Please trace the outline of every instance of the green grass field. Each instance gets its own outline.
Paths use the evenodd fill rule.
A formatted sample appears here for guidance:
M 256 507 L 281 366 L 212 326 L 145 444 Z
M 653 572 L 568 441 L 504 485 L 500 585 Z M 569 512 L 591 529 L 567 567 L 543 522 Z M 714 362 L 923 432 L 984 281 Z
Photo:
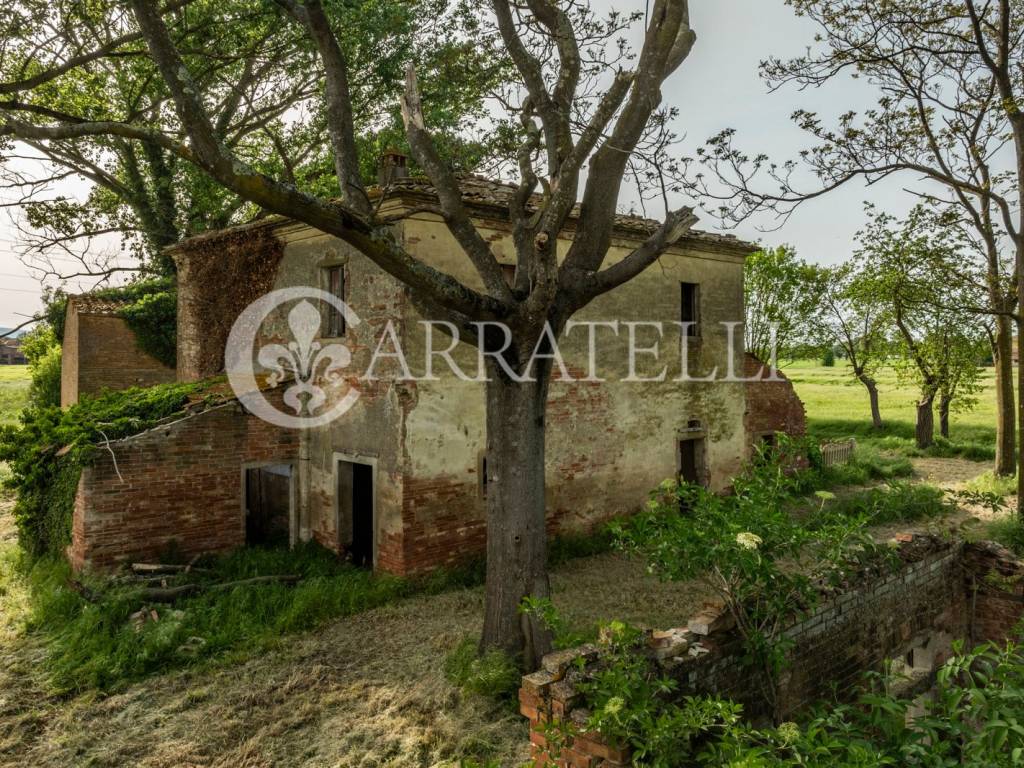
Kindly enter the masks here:
M 851 376 L 849 367 L 839 360 L 834 367 L 825 367 L 814 361 L 796 361 L 782 367 L 782 371 L 792 382 L 806 407 L 809 431 L 814 437 L 824 440 L 856 437 L 859 442 L 886 450 L 895 450 L 911 455 L 917 454 L 914 444 L 915 404 L 916 394 L 913 387 L 900 385 L 893 369 L 883 369 L 878 376 L 881 414 L 885 425 L 881 431 L 872 429 L 868 396 L 864 387 Z M 987 460 L 993 457 L 995 441 L 995 394 L 993 369 L 985 368 L 982 377 L 983 388 L 976 396 L 978 401 L 973 410 L 951 414 L 950 442 L 941 441 L 928 453 L 941 456 L 960 456 L 971 459 Z M 938 415 L 936 411 L 936 433 L 938 429 Z
M 29 384 L 29 371 L 28 366 L 2 365 L 0 369 L 0 425 L 17 423 L 18 414 L 26 403 Z

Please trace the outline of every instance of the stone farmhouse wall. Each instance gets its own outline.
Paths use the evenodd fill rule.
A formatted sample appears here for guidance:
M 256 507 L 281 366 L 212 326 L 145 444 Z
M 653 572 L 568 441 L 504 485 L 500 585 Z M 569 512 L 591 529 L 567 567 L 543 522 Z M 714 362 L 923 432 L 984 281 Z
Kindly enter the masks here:
M 213 373 L 188 361 L 215 359 L 218 335 L 189 331 L 206 326 L 212 307 L 197 299 L 199 262 L 217 252 L 223 236 L 225 256 L 244 259 L 261 276 L 271 266 L 276 275 L 267 288 L 325 287 L 324 271 L 341 266 L 344 272 L 344 300 L 360 317 L 340 339 L 320 339 L 323 344 L 342 342 L 351 352 L 349 385 L 362 392 L 359 401 L 343 417 L 303 434 L 306 469 L 299 478 L 299 538 L 315 540 L 340 554 L 347 549 L 338 500 L 339 460 L 373 463 L 375 495 L 374 567 L 404 575 L 455 565 L 485 552 L 485 417 L 483 384 L 447 376 L 439 381 L 397 381 L 398 368 L 387 360 L 376 368 L 377 382 L 360 381 L 385 326 L 392 324 L 415 375 L 423 375 L 422 316 L 406 289 L 351 246 L 304 226 L 282 221 L 260 224 L 250 245 L 240 230 L 204 236 L 202 253 L 184 246 L 174 253 L 179 270 L 179 375 L 189 380 Z M 608 382 L 552 382 L 547 415 L 548 533 L 589 531 L 610 518 L 637 510 L 654 486 L 679 472 L 679 440 L 697 430 L 701 437 L 702 480 L 717 491 L 727 489 L 749 455 L 748 398 L 765 390 L 754 407 L 771 409 L 760 424 L 765 430 L 802 429 L 802 422 L 785 416 L 802 408 L 788 383 L 625 383 L 625 330 L 609 342 L 619 350 L 601 359 L 598 374 Z M 680 283 L 699 284 L 702 334 L 688 346 L 691 374 L 702 377 L 714 368 L 744 371 L 742 352 L 729 361 L 725 324 L 742 318 L 742 264 L 749 247 L 732 240 L 698 235 L 673 248 L 656 267 L 580 311 L 576 320 L 662 321 L 670 326 L 661 341 L 662 361 L 640 360 L 642 376 L 666 364 L 673 379 L 680 369 L 680 337 L 672 325 L 680 318 Z M 478 288 L 478 278 L 443 223 L 429 215 L 417 214 L 403 221 L 398 235 L 416 256 Z M 502 261 L 511 260 L 509 222 L 481 207 L 477 223 Z M 585 377 L 586 334 L 577 331 L 561 344 L 569 369 Z M 287 309 L 272 313 L 262 328 L 260 343 L 280 343 L 288 340 Z M 461 344 L 452 354 L 464 371 L 476 372 L 477 351 Z M 611 261 L 630 252 L 638 235 L 625 233 L 613 243 Z M 278 249 L 265 246 L 271 230 L 282 246 Z M 640 330 L 641 347 L 656 340 L 645 336 Z M 413 199 L 384 205 L 413 205 Z M 558 244 L 568 248 L 570 232 Z
M 184 556 L 226 551 L 246 544 L 242 471 L 247 465 L 295 463 L 298 435 L 244 414 L 237 403 L 231 402 L 174 421 L 129 438 L 111 443 L 108 449 L 100 445 L 92 462 L 83 469 L 75 499 L 69 559 L 74 567 L 110 568 L 126 562 L 156 558 L 171 548 Z
M 887 660 L 908 658 L 929 677 L 951 655 L 951 642 L 958 638 L 974 643 L 1005 640 L 1024 615 L 1023 564 L 1004 548 L 991 544 L 960 544 L 931 536 L 900 536 L 903 567 L 893 574 L 863 584 L 827 599 L 812 615 L 793 625 L 787 632 L 794 643 L 787 668 L 780 681 L 780 716 L 789 718 L 810 704 L 856 690 L 865 672 L 880 669 Z M 679 682 L 678 696 L 713 693 L 743 704 L 745 715 L 755 720 L 769 716 L 756 676 L 740 663 L 741 641 L 726 615 L 710 608 L 680 628 L 646 633 L 650 664 Z M 568 768 L 610 768 L 631 763 L 629 753 L 594 733 L 584 733 L 562 750 L 549 746 L 544 732 L 549 722 L 560 720 L 585 724 L 588 714 L 575 687 L 600 660 L 600 646 L 591 645 L 546 656 L 541 670 L 523 678 L 519 696 L 521 713 L 530 720 L 530 737 L 535 765 Z M 586 660 L 582 672 L 573 662 L 581 656 Z
M 139 349 L 135 335 L 124 320 L 116 315 L 116 306 L 107 301 L 95 301 L 85 297 L 72 297 L 68 304 L 61 360 L 61 406 L 67 407 L 78 402 L 81 396 L 94 395 L 105 389 L 120 390 L 132 387 L 146 387 L 176 381 L 176 371 Z

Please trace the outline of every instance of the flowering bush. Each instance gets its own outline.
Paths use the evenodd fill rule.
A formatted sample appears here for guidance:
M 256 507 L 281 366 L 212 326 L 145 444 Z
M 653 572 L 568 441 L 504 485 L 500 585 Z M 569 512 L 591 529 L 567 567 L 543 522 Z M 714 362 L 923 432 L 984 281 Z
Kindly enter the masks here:
M 783 458 L 798 453 L 794 443 L 783 441 L 776 452 L 762 456 L 734 481 L 734 494 L 721 496 L 699 486 L 666 481 L 655 491 L 643 513 L 617 525 L 614 532 L 621 548 L 644 555 L 652 570 L 668 580 L 698 579 L 714 590 L 730 613 L 745 642 L 745 660 L 762 674 L 756 675 L 768 703 L 774 708 L 777 702 L 777 678 L 785 663 L 789 644 L 781 632 L 791 621 L 815 607 L 822 582 L 839 584 L 856 570 L 888 561 L 893 554 L 873 541 L 864 530 L 870 519 L 867 515 L 833 514 L 826 494 L 817 508 L 802 518 L 792 514 L 792 503 L 804 489 L 804 478 L 790 471 L 790 462 Z

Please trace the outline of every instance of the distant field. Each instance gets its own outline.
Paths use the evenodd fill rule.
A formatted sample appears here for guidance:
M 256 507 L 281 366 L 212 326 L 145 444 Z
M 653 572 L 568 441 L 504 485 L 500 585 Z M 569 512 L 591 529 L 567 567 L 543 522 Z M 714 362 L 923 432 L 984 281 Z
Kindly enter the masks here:
M 26 403 L 29 381 L 28 366 L 0 365 L 0 425 L 16 423 L 19 413 Z
M 792 382 L 806 407 L 810 432 L 823 440 L 854 436 L 883 448 L 902 449 L 912 452 L 914 435 L 916 393 L 913 388 L 900 385 L 894 371 L 886 368 L 877 375 L 880 394 L 880 406 L 885 428 L 880 434 L 872 429 L 867 391 L 851 376 L 849 366 L 839 359 L 834 367 L 825 367 L 814 361 L 797 361 L 783 366 L 782 371 Z M 950 453 L 959 453 L 968 458 L 985 459 L 994 451 L 995 431 L 995 394 L 993 369 L 985 368 L 982 378 L 983 389 L 976 395 L 978 402 L 974 409 L 962 413 L 954 412 L 951 417 Z M 938 430 L 938 415 L 936 409 L 936 434 Z

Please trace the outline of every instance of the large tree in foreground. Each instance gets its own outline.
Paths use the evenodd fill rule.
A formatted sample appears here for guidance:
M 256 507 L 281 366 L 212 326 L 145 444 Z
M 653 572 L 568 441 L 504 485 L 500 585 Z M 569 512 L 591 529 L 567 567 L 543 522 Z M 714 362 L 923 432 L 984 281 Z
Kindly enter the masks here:
M 645 241 L 619 261 L 606 265 L 620 189 L 629 163 L 644 162 L 643 146 L 665 147 L 663 140 L 649 141 L 652 131 L 663 136 L 662 85 L 687 57 L 695 41 L 685 0 L 653 0 L 641 50 L 633 58 L 614 45 L 624 21 L 618 14 L 600 22 L 580 0 L 494 0 L 480 22 L 479 40 L 515 66 L 520 88 L 500 99 L 517 133 L 518 185 L 507 207 L 517 260 L 514 278 L 509 285 L 489 244 L 475 227 L 463 203 L 457 179 L 439 151 L 411 69 L 402 103 L 406 135 L 415 159 L 437 188 L 438 211 L 484 285 L 479 291 L 413 257 L 389 233 L 388 222 L 378 218 L 363 181 L 352 97 L 352 64 L 319 0 L 277 0 L 287 19 L 308 38 L 323 74 L 327 137 L 338 184 L 332 200 L 256 170 L 225 143 L 216 128 L 220 104 L 204 99 L 193 78 L 192 55 L 174 43 L 181 5 L 131 0 L 101 45 L 82 46 L 74 28 L 64 29 L 59 40 L 34 40 L 30 29 L 13 49 L 35 51 L 32 83 L 21 95 L 30 101 L 40 85 L 82 75 L 95 66 L 117 67 L 142 44 L 173 104 L 174 126 L 158 126 L 128 114 L 0 110 L 0 134 L 36 141 L 108 136 L 153 144 L 200 169 L 220 186 L 267 211 L 289 217 L 348 242 L 409 288 L 417 304 L 433 317 L 453 322 L 469 336 L 474 321 L 501 321 L 511 329 L 511 340 L 499 357 L 488 357 L 486 394 L 489 488 L 487 503 L 487 587 L 482 645 L 525 653 L 528 665 L 550 646 L 547 630 L 536 620 L 519 614 L 523 597 L 548 595 L 545 522 L 545 411 L 552 360 L 543 357 L 531 372 L 526 369 L 534 349 L 545 349 L 547 327 L 560 334 L 571 315 L 594 299 L 642 272 L 696 222 L 690 208 L 669 211 Z M 563 257 L 556 253 L 557 239 L 579 201 L 576 235 Z M 505 345 L 504 337 L 480 341 L 495 353 Z M 657 169 L 664 158 L 649 158 Z

